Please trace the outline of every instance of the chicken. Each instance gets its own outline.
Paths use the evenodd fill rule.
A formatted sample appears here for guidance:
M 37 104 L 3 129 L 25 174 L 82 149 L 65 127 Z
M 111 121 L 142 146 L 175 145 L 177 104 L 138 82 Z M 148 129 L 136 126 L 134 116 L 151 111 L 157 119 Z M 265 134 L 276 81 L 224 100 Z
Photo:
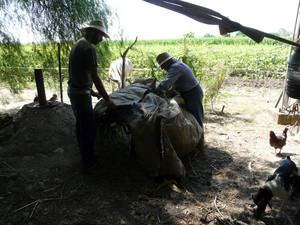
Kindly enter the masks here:
M 57 94 L 53 94 L 53 95 L 49 100 L 49 101 L 53 101 L 53 102 L 57 100 Z
M 275 151 L 275 155 L 276 153 L 276 149 L 280 149 L 279 154 L 281 154 L 282 147 L 283 148 L 286 144 L 287 134 L 288 128 L 285 128 L 283 131 L 282 135 L 278 136 L 280 135 L 276 136 L 276 134 L 272 131 L 270 131 L 270 137 L 269 142 L 271 147 L 274 147 Z

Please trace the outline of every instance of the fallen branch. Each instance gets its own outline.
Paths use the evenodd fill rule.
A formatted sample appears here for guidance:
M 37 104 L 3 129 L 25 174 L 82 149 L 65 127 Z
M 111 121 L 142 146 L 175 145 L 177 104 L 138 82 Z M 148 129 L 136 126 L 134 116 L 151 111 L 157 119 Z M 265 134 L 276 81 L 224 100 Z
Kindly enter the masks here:
M 215 196 L 214 203 L 214 205 L 221 217 L 221 219 L 224 219 L 224 217 L 222 213 L 220 211 L 217 206 L 217 196 Z
M 48 198 L 46 199 L 40 199 L 32 202 L 22 207 L 17 209 L 13 212 L 14 214 L 34 204 L 39 204 L 47 201 L 51 201 L 60 200 L 60 198 Z
M 38 201 L 33 201 L 35 202 L 32 202 L 22 207 L 17 209 L 17 210 L 14 211 L 14 213 L 16 213 L 22 210 L 23 209 L 28 207 L 36 203 Z
M 137 41 L 137 36 L 135 40 L 128 48 L 127 48 L 123 54 L 121 54 L 122 60 L 122 67 L 121 80 L 122 84 L 121 82 L 121 88 L 124 88 L 125 86 L 125 64 L 126 56 L 128 52 L 133 46 Z
M 37 201 L 34 206 L 34 207 L 31 212 L 29 216 L 27 217 L 27 221 L 26 225 L 28 225 L 34 213 L 37 206 L 38 206 L 39 202 Z

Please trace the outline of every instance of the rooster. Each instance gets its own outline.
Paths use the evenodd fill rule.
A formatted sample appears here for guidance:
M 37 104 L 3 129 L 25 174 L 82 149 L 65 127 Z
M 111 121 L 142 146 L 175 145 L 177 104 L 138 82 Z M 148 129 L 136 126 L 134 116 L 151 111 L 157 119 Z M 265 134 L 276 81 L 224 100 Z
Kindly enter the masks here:
M 277 137 L 273 131 L 270 131 L 270 137 L 269 142 L 271 147 L 274 147 L 275 151 L 275 155 L 276 154 L 276 150 L 277 148 L 280 149 L 279 154 L 280 156 L 282 148 L 286 145 L 287 134 L 288 128 L 285 128 L 283 131 L 282 135 L 279 136 L 279 134 Z

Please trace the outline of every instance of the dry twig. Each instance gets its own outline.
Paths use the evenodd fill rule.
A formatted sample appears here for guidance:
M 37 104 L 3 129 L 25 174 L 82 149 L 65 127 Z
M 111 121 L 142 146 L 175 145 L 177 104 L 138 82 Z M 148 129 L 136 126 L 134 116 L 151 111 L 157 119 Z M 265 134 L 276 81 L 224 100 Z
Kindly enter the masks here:
M 47 198 L 45 199 L 40 199 L 32 202 L 22 207 L 15 210 L 14 209 L 14 214 L 34 204 L 39 204 L 47 201 L 51 201 L 60 200 L 60 198 Z
M 214 203 L 214 205 L 221 217 L 221 219 L 224 219 L 224 217 L 222 213 L 220 211 L 217 206 L 217 196 L 215 196 Z
M 135 40 L 135 41 L 127 48 L 123 54 L 121 54 L 122 60 L 122 68 L 121 81 L 122 83 L 121 82 L 121 87 L 124 88 L 125 86 L 125 64 L 126 56 L 128 52 L 133 46 L 137 41 L 137 36 Z
M 27 218 L 27 221 L 26 225 L 28 225 L 35 211 L 35 210 L 39 203 L 39 201 L 37 201 L 34 206 L 30 214 Z

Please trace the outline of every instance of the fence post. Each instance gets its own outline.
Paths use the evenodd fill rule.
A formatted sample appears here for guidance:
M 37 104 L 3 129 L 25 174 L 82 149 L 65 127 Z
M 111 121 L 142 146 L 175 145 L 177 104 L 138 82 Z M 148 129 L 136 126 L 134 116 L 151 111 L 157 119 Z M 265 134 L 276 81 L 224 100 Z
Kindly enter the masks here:
M 45 92 L 44 83 L 42 72 L 42 70 L 40 69 L 35 69 L 34 72 L 36 84 L 38 95 L 39 104 L 41 105 L 45 105 L 47 104 Z

